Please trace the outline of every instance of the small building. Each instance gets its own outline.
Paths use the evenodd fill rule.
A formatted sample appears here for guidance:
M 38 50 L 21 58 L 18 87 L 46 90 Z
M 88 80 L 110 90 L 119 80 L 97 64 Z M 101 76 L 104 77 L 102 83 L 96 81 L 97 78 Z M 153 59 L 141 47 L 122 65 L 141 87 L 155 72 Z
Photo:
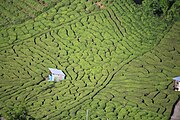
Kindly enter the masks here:
M 174 84 L 174 90 L 176 91 L 180 91 L 180 76 L 173 78 Z
M 53 68 L 49 68 L 50 73 L 48 81 L 56 81 L 57 82 L 65 79 L 65 74 L 60 70 Z

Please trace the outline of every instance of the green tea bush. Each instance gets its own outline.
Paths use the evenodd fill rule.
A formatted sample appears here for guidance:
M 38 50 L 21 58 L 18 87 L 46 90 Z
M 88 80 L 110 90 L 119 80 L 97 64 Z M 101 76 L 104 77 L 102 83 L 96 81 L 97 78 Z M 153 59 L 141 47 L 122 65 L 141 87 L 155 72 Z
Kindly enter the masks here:
M 128 112 L 127 112 L 125 108 L 123 108 L 119 111 L 118 118 L 123 119 L 125 116 L 125 114 L 126 116 Z
M 115 106 L 111 103 L 108 102 L 106 105 L 105 111 L 108 113 L 110 112 L 114 112 L 115 108 Z
M 107 118 L 112 119 L 117 119 L 117 114 L 113 112 L 108 112 L 106 115 Z
M 137 115 L 134 115 L 134 119 L 137 120 L 138 120 L 142 119 L 139 114 L 135 114 Z
M 179 4 L 179 2 L 174 0 L 151 0 L 153 1 L 149 0 L 144 0 L 143 2 L 143 6 L 145 7 L 143 7 L 147 13 L 154 13 L 152 14 L 159 16 L 163 16 L 167 21 L 168 19 L 168 21 L 173 19 L 174 18 L 178 17 L 178 12 L 179 8 L 177 7 Z
M 6 115 L 5 114 L 5 119 L 10 120 L 34 120 L 34 118 L 28 114 L 28 111 L 25 106 L 21 105 L 14 105 L 16 106 L 8 107 L 8 109 Z

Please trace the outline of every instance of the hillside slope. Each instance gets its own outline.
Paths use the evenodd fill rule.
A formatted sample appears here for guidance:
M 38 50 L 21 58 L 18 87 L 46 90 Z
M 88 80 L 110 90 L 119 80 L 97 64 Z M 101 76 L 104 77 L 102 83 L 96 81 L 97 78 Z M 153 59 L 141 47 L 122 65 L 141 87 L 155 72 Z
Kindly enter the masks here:
M 149 16 L 131 0 L 120 0 L 104 2 L 100 5 L 95 1 L 69 0 L 69 2 L 62 0 L 57 5 L 36 17 L 34 20 L 28 20 L 21 24 L 10 25 L 0 30 L 0 106 L 0 113 L 4 116 L 7 112 L 9 107 L 25 105 L 28 110 L 30 115 L 37 119 L 55 120 L 59 119 L 66 120 L 76 120 L 85 119 L 86 111 L 89 110 L 89 118 L 95 120 L 104 120 L 111 119 L 115 120 L 134 119 L 151 119 L 158 120 L 162 119 L 166 120 L 169 116 L 173 105 L 179 96 L 179 92 L 174 92 L 172 88 L 172 77 L 178 76 L 180 67 L 179 58 L 180 50 L 179 41 L 180 23 L 177 22 L 172 26 L 161 19 L 154 16 Z M 62 69 L 66 75 L 66 80 L 56 83 L 49 82 L 45 80 L 48 74 L 48 67 Z

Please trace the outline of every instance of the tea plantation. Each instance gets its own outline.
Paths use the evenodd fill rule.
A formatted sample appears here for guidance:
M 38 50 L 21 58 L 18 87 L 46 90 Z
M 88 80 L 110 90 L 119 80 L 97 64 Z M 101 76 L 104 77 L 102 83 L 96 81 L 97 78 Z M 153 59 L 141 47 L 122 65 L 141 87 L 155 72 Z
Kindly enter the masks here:
M 7 119 L 12 119 L 17 110 L 24 106 L 27 110 L 28 118 L 30 115 L 33 119 L 42 120 L 139 120 L 169 120 L 174 104 L 180 96 L 180 93 L 173 90 L 173 83 L 172 78 L 180 75 L 180 22 L 178 19 L 169 21 L 162 16 L 157 16 L 145 11 L 143 5 L 138 5 L 132 0 L 59 0 L 50 1 L 48 0 L 2 0 L 0 15 L 1 15 L 0 24 L 0 115 Z M 48 68 L 57 68 L 62 70 L 66 75 L 66 79 L 60 82 L 48 82 L 46 79 L 49 73 Z

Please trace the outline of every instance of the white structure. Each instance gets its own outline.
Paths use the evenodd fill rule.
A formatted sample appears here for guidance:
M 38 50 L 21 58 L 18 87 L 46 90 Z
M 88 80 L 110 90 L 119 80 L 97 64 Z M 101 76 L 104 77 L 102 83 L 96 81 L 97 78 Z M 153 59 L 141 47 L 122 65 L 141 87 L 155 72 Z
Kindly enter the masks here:
M 60 70 L 52 68 L 49 68 L 50 73 L 49 78 L 48 82 L 49 81 L 56 81 L 57 82 L 65 79 L 65 74 Z
M 180 76 L 173 78 L 174 82 L 174 90 L 176 91 L 180 91 Z

